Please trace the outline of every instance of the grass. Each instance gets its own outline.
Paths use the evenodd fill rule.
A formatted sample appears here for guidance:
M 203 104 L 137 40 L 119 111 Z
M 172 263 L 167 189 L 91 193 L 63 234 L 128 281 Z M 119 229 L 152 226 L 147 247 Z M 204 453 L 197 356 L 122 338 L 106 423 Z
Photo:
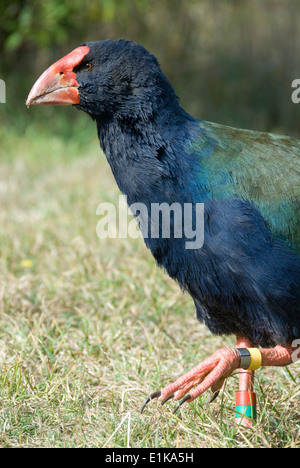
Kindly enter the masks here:
M 175 403 L 170 402 L 162 407 L 153 401 L 141 417 L 138 410 L 147 395 L 189 369 L 220 347 L 234 345 L 230 338 L 213 337 L 204 326 L 197 323 L 192 302 L 157 266 L 140 239 L 99 239 L 96 235 L 96 207 L 103 201 L 118 201 L 119 194 L 104 156 L 100 153 L 95 130 L 89 120 L 83 119 L 78 135 L 76 128 L 69 134 L 60 128 L 45 130 L 40 124 L 28 125 L 21 134 L 10 127 L 1 130 L 0 195 L 1 202 L 0 267 L 0 447 L 169 447 L 300 447 L 299 364 L 286 369 L 263 369 L 257 373 L 256 388 L 259 398 L 259 417 L 255 429 L 240 429 L 234 425 L 234 392 L 237 386 L 237 377 L 229 378 L 222 397 L 213 404 L 208 404 L 209 394 L 190 404 L 186 404 L 176 416 L 171 413 Z

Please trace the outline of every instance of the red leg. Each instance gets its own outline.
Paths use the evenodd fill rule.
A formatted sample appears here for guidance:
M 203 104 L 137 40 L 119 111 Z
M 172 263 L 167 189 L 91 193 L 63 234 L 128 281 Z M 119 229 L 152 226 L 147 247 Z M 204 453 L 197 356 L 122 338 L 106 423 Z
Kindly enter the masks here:
M 254 381 L 255 373 L 254 371 L 250 370 L 239 369 L 239 389 L 236 393 L 236 411 L 240 403 L 240 396 L 243 395 L 247 400 L 249 397 L 249 395 L 254 394 Z M 242 337 L 237 337 L 237 343 L 236 348 L 251 348 L 253 347 L 252 343 L 248 340 Z M 253 421 L 245 417 L 236 417 L 235 421 L 238 424 L 247 427 L 252 427 Z M 252 398 L 256 400 L 255 394 Z M 256 406 L 257 405 L 251 405 Z
M 221 389 L 226 378 L 239 368 L 240 364 L 240 356 L 238 351 L 233 348 L 223 348 L 201 363 L 196 366 L 190 371 L 177 379 L 174 383 L 169 384 L 160 391 L 156 392 L 148 397 L 142 409 L 143 410 L 146 404 L 153 398 L 157 398 L 163 403 L 170 399 L 179 400 L 183 398 L 180 405 L 186 401 L 192 401 L 210 388 L 215 392 Z M 286 366 L 292 362 L 292 354 L 293 350 L 292 346 L 282 347 L 284 346 L 276 346 L 275 348 L 269 349 L 260 349 L 262 356 L 262 366 Z M 240 386 L 244 385 L 245 389 L 253 388 L 253 374 L 250 374 L 251 378 L 249 381 L 249 370 L 248 373 L 242 376 Z M 237 337 L 237 347 L 253 347 L 247 338 Z
M 265 349 L 260 349 L 262 356 L 262 366 L 286 366 L 292 363 L 292 355 L 294 350 L 291 345 L 286 347 L 282 346 L 276 346 L 275 348 Z

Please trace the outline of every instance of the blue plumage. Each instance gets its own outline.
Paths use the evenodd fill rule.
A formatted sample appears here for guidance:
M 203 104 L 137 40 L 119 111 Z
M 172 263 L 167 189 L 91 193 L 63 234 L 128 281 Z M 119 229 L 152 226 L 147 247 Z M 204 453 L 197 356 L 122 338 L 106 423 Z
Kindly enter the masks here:
M 185 204 L 204 203 L 204 245 L 197 249 L 186 249 L 187 238 L 146 237 L 145 241 L 158 263 L 191 295 L 195 303 L 198 318 L 215 334 L 235 334 L 248 338 L 253 344 L 262 346 L 287 345 L 300 336 L 300 142 L 292 138 L 232 128 L 194 119 L 180 107 L 174 90 L 161 71 L 156 58 L 139 45 L 122 40 L 118 41 L 88 42 L 83 46 L 89 51 L 75 68 L 80 98 L 77 107 L 88 113 L 97 123 L 99 140 L 120 189 L 127 196 L 129 204 L 144 203 L 150 214 L 152 203 L 180 204 L 183 210 Z
M 205 241 L 202 249 L 186 250 L 186 238 L 146 238 L 145 242 L 157 261 L 182 288 L 190 293 L 195 303 L 198 319 L 204 322 L 214 334 L 238 334 L 249 338 L 253 344 L 262 346 L 285 345 L 300 335 L 300 142 L 291 138 L 231 128 L 194 119 L 180 107 L 173 89 L 161 71 L 155 58 L 140 46 L 124 41 L 87 43 L 90 50 L 87 60 L 92 60 L 106 69 L 105 79 L 95 76 L 98 81 L 98 90 L 89 94 L 89 77 L 77 70 L 82 100 L 78 107 L 89 112 L 97 122 L 99 139 L 120 189 L 128 198 L 129 203 L 144 203 L 150 210 L 151 203 L 181 203 L 205 203 Z M 112 81 L 116 84 L 114 88 L 106 84 Z

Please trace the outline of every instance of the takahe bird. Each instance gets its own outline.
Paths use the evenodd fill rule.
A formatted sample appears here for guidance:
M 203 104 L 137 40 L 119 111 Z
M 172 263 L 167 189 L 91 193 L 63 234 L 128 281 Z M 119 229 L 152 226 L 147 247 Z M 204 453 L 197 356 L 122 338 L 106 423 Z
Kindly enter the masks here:
M 199 322 L 204 322 L 213 334 L 222 335 L 236 334 L 238 347 L 221 349 L 171 384 L 150 396 L 147 400 L 156 397 L 163 402 L 171 399 L 191 402 L 210 387 L 217 394 L 227 377 L 237 369 L 256 369 L 260 366 L 285 366 L 295 360 L 297 339 L 300 335 L 300 141 L 289 137 L 238 129 L 195 119 L 183 110 L 171 85 L 160 69 L 157 59 L 140 45 L 125 40 L 86 42 L 55 63 L 41 75 L 29 94 L 27 105 L 35 104 L 74 105 L 88 114 L 96 121 L 100 143 L 120 189 L 127 197 L 129 204 L 142 203 L 150 210 L 151 204 L 191 204 L 195 213 L 197 204 L 204 204 L 204 244 L 196 248 L 187 248 L 188 236 L 174 236 L 174 229 L 169 237 L 162 236 L 161 230 L 154 236 L 145 236 L 145 242 L 159 265 L 193 297 Z M 144 233 L 143 220 L 135 213 Z M 196 227 L 194 217 L 189 228 Z M 151 226 L 151 217 L 146 222 Z

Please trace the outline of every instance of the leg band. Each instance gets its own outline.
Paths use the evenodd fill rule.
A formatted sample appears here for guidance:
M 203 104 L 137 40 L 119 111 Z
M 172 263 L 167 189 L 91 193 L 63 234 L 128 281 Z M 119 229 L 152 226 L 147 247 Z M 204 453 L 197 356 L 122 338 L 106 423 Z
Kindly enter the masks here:
M 248 419 L 255 420 L 257 415 L 256 408 L 256 394 L 253 392 L 242 391 L 238 391 L 237 393 L 236 391 L 236 409 L 235 407 L 236 412 L 235 417 L 238 418 L 242 418 L 244 417 Z
M 256 370 L 260 368 L 262 363 L 262 356 L 258 348 L 236 348 L 239 353 L 241 358 L 240 367 L 240 368 L 250 370 Z

